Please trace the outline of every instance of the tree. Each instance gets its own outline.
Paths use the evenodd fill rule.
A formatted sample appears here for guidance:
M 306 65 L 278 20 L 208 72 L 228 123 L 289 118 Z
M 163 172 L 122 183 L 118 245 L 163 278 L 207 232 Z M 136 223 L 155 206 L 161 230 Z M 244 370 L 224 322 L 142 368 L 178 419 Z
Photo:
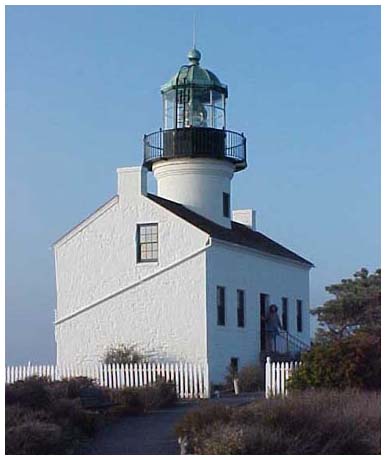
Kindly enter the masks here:
M 336 297 L 326 301 L 324 305 L 316 308 L 311 312 L 316 315 L 322 327 L 317 332 L 317 341 L 322 341 L 334 339 L 339 339 L 351 336 L 359 331 L 379 336 L 380 334 L 381 288 L 381 270 L 379 269 L 372 273 L 371 275 L 367 269 L 363 268 L 355 273 L 351 279 L 343 279 L 340 284 L 335 284 L 326 287 L 326 291 Z
M 381 385 L 381 337 L 360 331 L 356 331 L 353 335 L 329 341 L 316 343 L 310 350 L 302 356 L 302 364 L 295 373 L 291 376 L 289 385 L 290 389 L 323 388 L 335 388 L 339 389 L 352 388 L 358 388 L 364 390 L 379 390 Z
M 290 379 L 290 388 L 296 389 L 313 388 L 341 388 L 352 387 L 371 390 L 380 388 L 381 350 L 380 323 L 381 297 L 381 273 L 380 268 L 370 275 L 367 269 L 363 268 L 354 274 L 352 279 L 343 279 L 340 283 L 326 287 L 327 291 L 335 297 L 319 307 L 313 310 L 322 326 L 318 331 L 315 345 L 302 356 L 302 364 Z

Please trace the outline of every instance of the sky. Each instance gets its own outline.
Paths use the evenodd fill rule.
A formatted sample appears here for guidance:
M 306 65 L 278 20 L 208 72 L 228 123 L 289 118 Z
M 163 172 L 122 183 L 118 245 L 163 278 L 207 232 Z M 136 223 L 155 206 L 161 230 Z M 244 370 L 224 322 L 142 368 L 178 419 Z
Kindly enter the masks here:
M 372 271 L 380 266 L 380 7 L 213 6 L 118 6 L 112 7 L 6 6 L 6 362 L 12 364 L 55 362 L 54 317 L 55 302 L 55 276 L 52 243 L 64 233 L 116 193 L 116 168 L 142 164 L 142 135 L 161 128 L 162 110 L 160 87 L 187 61 L 186 56 L 192 44 L 192 17 L 197 16 L 197 46 L 202 54 L 201 65 L 213 71 L 229 88 L 227 129 L 244 132 L 247 138 L 248 169 L 235 175 L 232 184 L 232 207 L 257 209 L 257 229 L 315 263 L 311 274 L 311 306 L 321 305 L 328 297 L 324 287 L 351 275 L 363 266 Z

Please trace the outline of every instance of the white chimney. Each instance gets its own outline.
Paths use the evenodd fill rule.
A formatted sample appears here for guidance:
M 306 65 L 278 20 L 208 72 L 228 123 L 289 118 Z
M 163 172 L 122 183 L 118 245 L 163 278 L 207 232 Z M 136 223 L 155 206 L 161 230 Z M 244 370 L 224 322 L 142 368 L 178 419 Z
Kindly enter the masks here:
M 253 209 L 245 209 L 243 210 L 233 210 L 232 213 L 232 220 L 244 225 L 255 231 L 256 229 L 256 211 Z
M 147 169 L 141 166 L 137 167 L 123 167 L 117 169 L 118 179 L 118 194 L 121 200 L 122 199 L 130 201 L 137 195 L 147 195 Z

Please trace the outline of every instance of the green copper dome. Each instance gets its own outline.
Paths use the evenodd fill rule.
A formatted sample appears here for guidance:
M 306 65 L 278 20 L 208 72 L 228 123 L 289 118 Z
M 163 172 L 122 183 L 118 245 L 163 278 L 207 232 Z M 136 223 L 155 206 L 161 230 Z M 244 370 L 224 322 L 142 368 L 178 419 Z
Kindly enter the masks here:
M 212 72 L 200 66 L 199 63 L 201 57 L 201 53 L 197 49 L 193 48 L 188 54 L 189 64 L 183 65 L 177 73 L 166 83 L 161 88 L 161 93 L 163 94 L 171 90 L 176 88 L 178 83 L 179 87 L 183 86 L 212 88 L 222 93 L 227 97 L 227 86 L 221 83 L 217 76 Z

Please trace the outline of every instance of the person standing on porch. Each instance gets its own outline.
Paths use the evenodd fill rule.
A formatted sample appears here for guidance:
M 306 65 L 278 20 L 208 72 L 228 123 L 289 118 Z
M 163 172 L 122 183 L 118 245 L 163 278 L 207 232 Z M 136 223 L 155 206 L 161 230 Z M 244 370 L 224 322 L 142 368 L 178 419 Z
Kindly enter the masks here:
M 274 303 L 269 306 L 268 318 L 264 318 L 266 322 L 266 343 L 267 351 L 276 352 L 277 338 L 280 332 L 283 328 L 278 314 L 278 308 Z

